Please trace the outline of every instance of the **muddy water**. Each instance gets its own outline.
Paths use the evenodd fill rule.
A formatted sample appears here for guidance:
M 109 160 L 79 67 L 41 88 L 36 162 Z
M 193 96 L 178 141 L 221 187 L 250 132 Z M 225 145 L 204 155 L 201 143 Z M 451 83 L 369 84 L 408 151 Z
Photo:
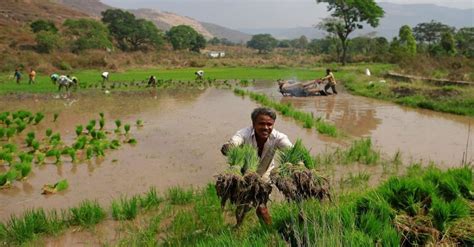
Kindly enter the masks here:
M 250 113 L 257 105 L 252 101 L 234 96 L 230 90 L 209 89 L 176 92 L 172 94 L 164 92 L 158 93 L 153 91 L 133 94 L 89 95 L 76 95 L 70 99 L 56 99 L 51 96 L 24 97 L 20 99 L 4 95 L 0 100 L 1 111 L 27 109 L 34 112 L 43 111 L 46 116 L 45 121 L 32 129 L 43 132 L 47 128 L 59 130 L 66 141 L 74 139 L 76 124 L 86 124 L 91 118 L 98 118 L 98 112 L 104 112 L 108 129 L 114 129 L 113 119 L 122 119 L 122 123 L 133 123 L 138 119 L 145 121 L 142 129 L 132 128 L 132 134 L 139 142 L 134 146 L 124 145 L 118 150 L 108 152 L 104 159 L 74 165 L 66 161 L 61 165 L 47 164 L 41 167 L 35 167 L 27 180 L 15 183 L 12 189 L 0 191 L 0 220 L 5 220 L 12 214 L 19 214 L 28 208 L 36 207 L 51 208 L 69 208 L 86 199 L 96 199 L 107 208 L 110 201 L 123 195 L 133 195 L 147 191 L 150 186 L 156 186 L 160 192 L 172 186 L 191 186 L 200 187 L 213 180 L 213 176 L 225 169 L 225 161 L 218 149 L 237 130 L 250 125 Z M 273 95 L 279 100 L 291 102 L 297 107 L 328 119 L 351 136 L 372 136 L 377 146 L 386 152 L 393 153 L 398 150 L 418 158 L 431 159 L 449 164 L 452 159 L 458 164 L 466 143 L 468 118 L 403 108 L 390 104 L 348 95 L 343 93 L 335 97 L 306 98 L 302 99 L 280 98 L 272 87 L 264 86 L 254 89 Z M 305 145 L 311 148 L 314 154 L 342 143 L 341 141 L 325 137 L 301 127 L 291 119 L 278 117 L 275 128 L 287 134 L 292 140 L 302 138 Z M 65 178 L 69 180 L 69 189 L 56 195 L 48 196 L 40 195 L 43 184 L 52 183 Z M 371 178 L 380 177 L 383 171 L 380 167 L 361 168 L 371 174 Z M 336 177 L 346 173 L 351 169 L 339 168 L 333 170 Z M 58 122 L 52 123 L 52 115 L 56 112 L 60 114 Z
M 332 122 L 346 133 L 356 138 L 370 136 L 375 145 L 388 155 L 393 155 L 400 150 L 405 160 L 416 162 L 420 160 L 424 162 L 433 161 L 445 168 L 460 165 L 469 138 L 469 144 L 467 148 L 468 160 L 474 161 L 474 118 L 436 112 L 427 110 L 410 108 L 368 98 L 350 95 L 342 89 L 340 94 L 336 96 L 298 98 L 292 97 L 282 97 L 273 84 L 264 83 L 252 89 L 266 94 L 279 101 L 292 103 L 295 107 L 308 112 L 313 112 L 315 116 L 319 116 Z

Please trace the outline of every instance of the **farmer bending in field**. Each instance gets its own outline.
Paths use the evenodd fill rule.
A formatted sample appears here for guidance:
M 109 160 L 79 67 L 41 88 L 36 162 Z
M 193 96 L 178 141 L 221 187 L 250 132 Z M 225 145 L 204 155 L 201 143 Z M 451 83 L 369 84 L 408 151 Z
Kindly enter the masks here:
M 246 144 L 252 145 L 257 151 L 260 160 L 257 172 L 265 182 L 270 182 L 270 172 L 275 167 L 274 160 L 274 155 L 277 149 L 285 149 L 293 146 L 292 144 L 286 135 L 278 131 L 273 129 L 274 124 L 276 119 L 276 115 L 274 111 L 268 108 L 255 108 L 251 115 L 252 123 L 252 127 L 245 128 L 238 131 L 227 143 L 222 146 L 221 151 L 223 155 L 227 155 L 228 151 L 232 148 Z M 266 225 L 271 225 L 271 217 L 266 206 L 260 205 L 256 210 L 257 215 Z M 239 206 L 240 207 L 246 207 L 245 210 L 241 210 L 244 214 L 251 208 L 247 205 Z M 240 225 L 241 221 L 236 224 Z

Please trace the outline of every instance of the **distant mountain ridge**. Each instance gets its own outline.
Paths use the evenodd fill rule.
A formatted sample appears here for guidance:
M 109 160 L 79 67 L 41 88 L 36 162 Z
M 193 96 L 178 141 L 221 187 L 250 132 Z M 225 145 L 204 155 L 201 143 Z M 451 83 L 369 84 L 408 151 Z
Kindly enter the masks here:
M 172 27 L 178 25 L 188 25 L 194 28 L 198 32 L 208 39 L 215 37 L 224 38 L 236 43 L 250 41 L 251 36 L 242 32 L 223 27 L 216 24 L 206 23 L 200 22 L 192 18 L 169 12 L 153 9 L 142 8 L 138 9 L 126 9 L 139 18 L 150 20 L 159 28 L 165 31 L 169 30 Z M 72 8 L 83 12 L 95 17 L 100 18 L 102 12 L 108 9 L 113 9 L 114 7 L 104 4 L 98 0 L 57 0 L 61 3 Z
M 375 29 L 365 24 L 364 29 L 357 31 L 352 37 L 376 32 L 376 36 L 382 36 L 390 39 L 398 34 L 399 30 L 402 25 L 408 25 L 413 27 L 420 23 L 427 22 L 434 20 L 457 28 L 474 26 L 474 9 L 461 9 L 438 6 L 433 4 L 396 4 L 383 2 L 378 4 L 385 10 L 385 17 L 380 22 L 379 26 Z M 269 33 L 280 39 L 290 39 L 297 38 L 304 35 L 310 38 L 321 38 L 325 36 L 324 32 L 313 27 L 298 27 L 294 28 L 279 28 L 239 29 L 240 31 L 252 34 L 263 33 Z M 300 14 L 311 14 L 302 9 Z

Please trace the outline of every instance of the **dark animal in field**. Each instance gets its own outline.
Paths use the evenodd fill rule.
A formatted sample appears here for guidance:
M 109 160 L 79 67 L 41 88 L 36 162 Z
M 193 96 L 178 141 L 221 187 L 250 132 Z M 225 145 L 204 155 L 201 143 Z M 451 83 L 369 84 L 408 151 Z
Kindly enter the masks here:
M 304 97 L 309 96 L 325 96 L 327 95 L 324 90 L 321 81 L 314 81 L 300 82 L 293 80 L 278 80 L 279 89 L 280 93 L 284 96 Z

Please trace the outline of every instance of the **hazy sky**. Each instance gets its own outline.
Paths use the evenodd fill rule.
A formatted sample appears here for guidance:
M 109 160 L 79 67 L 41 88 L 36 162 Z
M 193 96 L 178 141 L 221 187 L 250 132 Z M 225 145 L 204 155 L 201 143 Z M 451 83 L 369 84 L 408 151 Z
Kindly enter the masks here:
M 177 14 L 191 17 L 200 21 L 209 22 L 236 29 L 261 28 L 280 28 L 304 26 L 306 27 L 311 26 L 318 22 L 322 18 L 328 16 L 325 5 L 321 4 L 317 4 L 315 0 L 100 0 L 104 3 L 116 7 L 132 9 L 141 8 L 150 8 L 177 13 Z M 435 4 L 441 6 L 463 9 L 467 9 L 474 8 L 474 0 L 376 0 L 376 2 L 384 2 L 404 4 Z M 257 18 L 265 15 L 268 18 Z

